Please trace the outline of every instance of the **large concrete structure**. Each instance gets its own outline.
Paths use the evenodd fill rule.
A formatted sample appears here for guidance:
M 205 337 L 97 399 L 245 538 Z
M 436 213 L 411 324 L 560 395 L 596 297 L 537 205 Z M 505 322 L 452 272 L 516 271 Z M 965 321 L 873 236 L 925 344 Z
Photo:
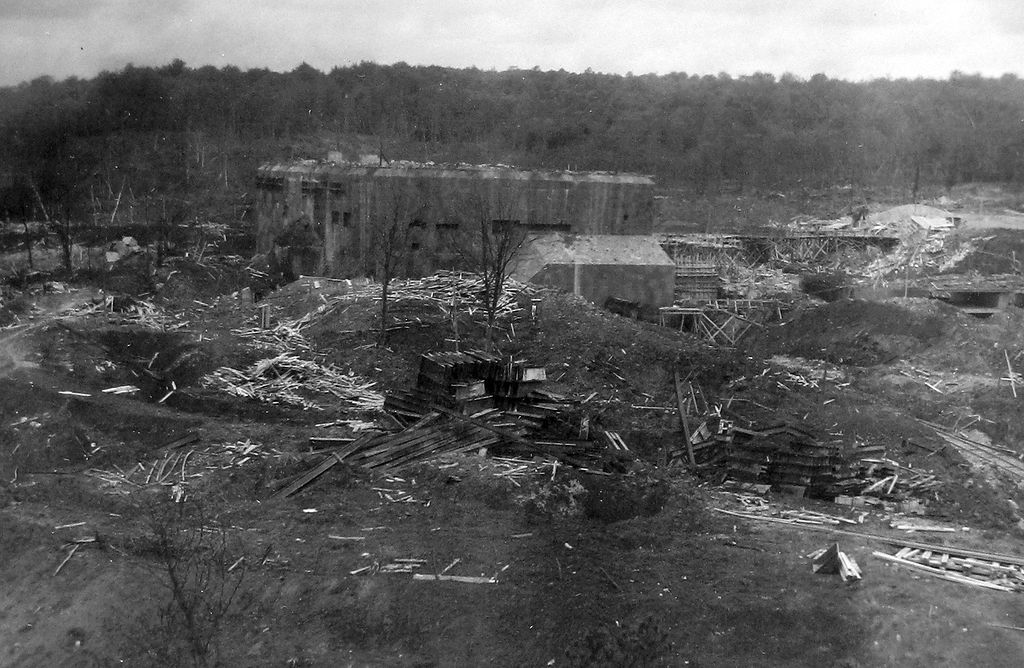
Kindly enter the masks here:
M 264 165 L 258 169 L 257 238 L 261 250 L 288 247 L 293 272 L 345 276 L 371 272 L 378 231 L 396 217 L 407 219 L 412 227 L 410 243 L 415 252 L 405 270 L 414 273 L 428 271 L 453 261 L 451 249 L 459 235 L 478 222 L 482 216 L 498 223 L 511 223 L 531 232 L 562 232 L 582 234 L 651 234 L 654 221 L 654 183 L 649 177 L 632 174 L 522 170 L 506 166 L 446 166 L 412 163 L 393 163 L 380 167 L 312 161 Z

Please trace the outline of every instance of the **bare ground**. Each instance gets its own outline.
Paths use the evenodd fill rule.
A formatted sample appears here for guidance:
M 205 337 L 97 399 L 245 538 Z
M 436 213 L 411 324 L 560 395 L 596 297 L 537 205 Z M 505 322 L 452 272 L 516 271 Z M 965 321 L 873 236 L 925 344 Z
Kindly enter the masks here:
M 998 380 L 1002 347 L 982 355 L 982 342 L 1020 351 L 1018 313 L 1002 321 L 972 322 L 933 305 L 841 303 L 805 313 L 734 354 L 714 351 L 681 334 L 613 316 L 566 297 L 546 296 L 537 328 L 523 323 L 503 346 L 547 366 L 556 390 L 591 399 L 596 421 L 623 434 L 643 459 L 628 476 L 593 476 L 567 468 L 542 470 L 513 483 L 485 456 L 451 457 L 401 473 L 400 481 L 340 465 L 292 500 L 269 500 L 274 484 L 320 461 L 308 453 L 308 436 L 345 431 L 314 425 L 359 417 L 339 407 L 310 411 L 246 401 L 199 387 L 200 376 L 222 364 L 240 366 L 262 354 L 230 330 L 253 320 L 253 312 L 227 296 L 216 301 L 178 286 L 176 300 L 161 306 L 190 324 L 182 330 L 158 333 L 105 311 L 56 319 L 72 302 L 49 305 L 3 337 L 7 358 L 0 395 L 0 664 L 13 666 L 164 665 L 173 662 L 179 629 L 156 614 L 168 600 L 167 577 L 153 548 L 154 525 L 171 502 L 172 484 L 138 484 L 165 442 L 193 430 L 200 436 L 185 487 L 207 526 L 227 537 L 228 551 L 202 553 L 235 567 L 243 586 L 216 641 L 222 665 L 705 665 L 854 666 L 1017 665 L 1024 652 L 1024 634 L 997 626 L 1024 626 L 1024 609 L 1017 596 L 916 577 L 871 558 L 879 542 L 817 529 L 754 522 L 718 514 L 710 508 L 738 508 L 736 497 L 709 480 L 657 465 L 664 448 L 678 440 L 673 412 L 633 409 L 633 405 L 672 406 L 672 369 L 681 368 L 738 419 L 757 424 L 789 418 L 860 440 L 883 443 L 902 464 L 941 475 L 944 482 L 929 506 L 930 518 L 963 528 L 950 542 L 997 552 L 1022 553 L 1017 514 L 1007 499 L 1021 500 L 1013 486 L 973 471 L 952 452 L 933 457 L 903 439 L 934 440 L 916 417 L 952 422 L 980 414 L 979 426 L 1005 446 L 1016 448 L 1018 404 Z M 372 348 L 374 308 L 359 305 L 309 330 L 309 339 L 332 360 L 388 388 L 410 383 L 416 355 L 437 346 L 448 333 L 448 323 L 396 333 L 387 350 Z M 766 358 L 778 352 L 837 363 L 850 379 L 810 388 L 788 385 Z M 835 540 L 864 567 L 864 580 L 855 586 L 811 573 L 807 553 Z M 398 558 L 425 559 L 423 570 L 464 575 L 497 575 L 495 585 L 412 580 L 409 574 L 350 572 Z M 844 514 L 838 505 L 771 495 L 770 504 Z M 885 512 L 870 512 L 857 532 L 894 536 Z M 314 294 L 279 304 L 297 316 L 317 304 Z M 128 382 L 141 385 L 136 396 L 106 395 L 99 390 Z M 390 504 L 376 489 L 403 489 L 415 502 Z M 164 380 L 148 382 L 142 370 L 154 356 Z M 97 475 L 135 470 L 136 485 Z M 231 448 L 241 442 L 259 446 L 245 462 Z M 63 564 L 71 539 L 94 537 Z M 950 374 L 936 392 L 921 372 Z M 160 404 L 169 377 L 178 390 Z

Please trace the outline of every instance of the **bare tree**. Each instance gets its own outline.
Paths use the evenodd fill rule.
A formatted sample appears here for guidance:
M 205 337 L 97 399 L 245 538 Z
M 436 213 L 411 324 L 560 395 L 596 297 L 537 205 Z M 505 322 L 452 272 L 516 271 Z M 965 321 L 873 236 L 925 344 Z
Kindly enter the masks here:
M 213 522 L 208 510 L 202 502 L 190 500 L 179 504 L 158 504 L 146 510 L 149 517 L 151 549 L 157 560 L 153 565 L 169 595 L 158 610 L 154 635 L 148 640 L 150 657 L 174 665 L 190 664 L 196 668 L 220 664 L 220 641 L 230 618 L 244 609 L 239 597 L 248 571 L 240 541 L 231 539 L 227 531 Z
M 523 190 L 515 184 L 494 184 L 490 192 L 479 192 L 465 197 L 459 203 L 459 209 L 454 215 L 463 222 L 462 242 L 457 250 L 464 264 L 479 277 L 483 285 L 482 298 L 486 319 L 487 337 L 493 339 L 505 284 L 514 266 L 514 261 L 526 239 L 526 228 L 521 217 L 529 215 L 522 205 Z
M 392 280 L 402 274 L 412 247 L 413 229 L 421 204 L 418 200 L 415 184 L 401 178 L 381 179 L 376 193 L 377 203 L 372 239 L 373 273 L 381 285 L 381 305 L 380 328 L 378 345 L 383 347 L 387 342 L 390 296 L 389 291 Z

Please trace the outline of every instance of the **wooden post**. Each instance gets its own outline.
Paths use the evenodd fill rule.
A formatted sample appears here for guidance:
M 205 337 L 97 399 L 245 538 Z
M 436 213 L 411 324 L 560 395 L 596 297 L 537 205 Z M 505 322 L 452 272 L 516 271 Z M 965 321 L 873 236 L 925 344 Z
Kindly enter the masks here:
M 684 401 L 682 393 L 681 380 L 678 370 L 674 370 L 674 377 L 678 411 L 680 423 L 683 431 L 688 460 L 691 466 L 695 466 L 696 464 L 690 439 L 691 438 Z
M 261 329 L 270 329 L 270 315 L 269 304 L 261 304 L 258 308 L 259 312 L 259 316 L 260 324 Z
M 1008 372 L 1008 378 L 1014 398 L 1017 398 L 1017 395 L 1014 378 L 1014 373 L 1009 358 L 1008 353 L 1004 347 L 1004 358 L 1005 356 Z

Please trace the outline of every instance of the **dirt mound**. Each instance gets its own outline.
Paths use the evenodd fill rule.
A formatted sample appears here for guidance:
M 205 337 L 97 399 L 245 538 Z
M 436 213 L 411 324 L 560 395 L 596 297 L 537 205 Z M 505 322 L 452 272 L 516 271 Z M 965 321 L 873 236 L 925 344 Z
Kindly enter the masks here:
M 861 300 L 843 300 L 803 310 L 780 325 L 763 331 L 748 342 L 746 350 L 759 355 L 784 354 L 855 366 L 871 366 L 909 357 L 929 347 L 946 335 L 957 312 L 952 308 L 939 303 L 912 299 L 881 302 Z
M 944 209 L 918 204 L 907 204 L 890 208 L 882 211 L 869 214 L 868 222 L 872 230 L 890 236 L 896 236 L 904 240 L 919 239 L 926 235 L 921 226 L 913 218 L 945 219 L 950 217 L 950 213 Z
M 531 304 L 525 299 L 521 312 L 514 321 L 502 320 L 503 331 L 491 343 L 479 321 L 482 314 L 460 317 L 456 324 L 435 306 L 410 303 L 397 304 L 392 315 L 413 324 L 390 333 L 387 348 L 377 347 L 379 305 L 357 301 L 331 311 L 304 331 L 314 348 L 324 351 L 327 362 L 378 382 L 379 388 L 401 387 L 415 381 L 420 354 L 433 350 L 450 350 L 457 331 L 462 349 L 497 347 L 499 352 L 547 369 L 547 390 L 582 400 L 590 398 L 582 409 L 593 416 L 591 426 L 618 430 L 634 447 L 656 453 L 663 439 L 671 439 L 678 426 L 674 414 L 661 410 L 634 411 L 633 405 L 660 407 L 675 405 L 673 371 L 677 368 L 708 392 L 730 377 L 741 375 L 737 356 L 725 354 L 689 334 L 616 315 L 577 297 L 552 291 L 540 292 L 536 321 L 529 316 Z
M 1024 259 L 1024 239 L 1019 231 L 1011 230 L 994 229 L 985 231 L 985 234 L 967 238 L 960 237 L 951 239 L 946 252 L 949 259 L 941 268 L 943 274 L 954 274 L 975 272 L 984 275 L 1014 273 L 1020 273 Z
M 197 261 L 191 258 L 181 257 L 168 258 L 162 267 L 154 268 L 151 280 L 158 296 L 162 299 L 175 303 L 187 304 L 193 300 L 208 301 L 214 297 L 235 292 L 258 282 L 258 277 L 248 270 L 244 259 L 238 256 L 216 256 Z
M 996 378 L 1006 370 L 1006 354 L 1010 357 L 1015 371 L 1024 364 L 1020 361 L 1024 354 L 1024 309 L 1010 307 L 987 318 L 976 318 L 956 311 L 948 316 L 948 324 L 940 341 L 918 355 L 917 359 L 931 367 L 989 375 Z

